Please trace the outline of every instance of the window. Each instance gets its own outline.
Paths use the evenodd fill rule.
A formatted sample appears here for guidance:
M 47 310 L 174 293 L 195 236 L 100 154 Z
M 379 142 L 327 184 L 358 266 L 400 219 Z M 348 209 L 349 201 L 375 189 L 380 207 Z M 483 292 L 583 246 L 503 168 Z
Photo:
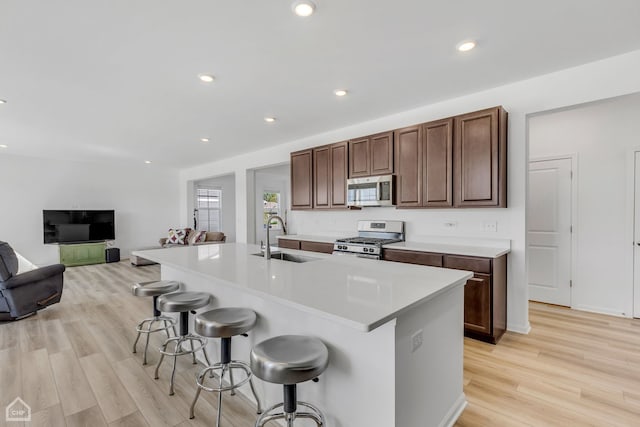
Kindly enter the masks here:
M 196 187 L 196 207 L 197 229 L 205 231 L 222 231 L 221 217 L 222 201 L 222 190 L 218 188 L 214 188 Z
M 276 215 L 280 216 L 281 208 L 280 196 L 280 192 L 274 191 L 265 191 L 263 194 L 263 228 L 266 229 L 266 222 L 268 217 L 272 215 Z M 279 222 L 274 219 L 271 223 L 271 229 L 281 229 L 281 226 Z

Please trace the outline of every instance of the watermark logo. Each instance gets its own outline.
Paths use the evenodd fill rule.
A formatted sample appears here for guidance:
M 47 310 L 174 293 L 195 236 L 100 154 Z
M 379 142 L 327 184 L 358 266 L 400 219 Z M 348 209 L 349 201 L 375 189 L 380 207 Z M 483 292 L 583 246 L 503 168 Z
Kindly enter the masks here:
M 5 414 L 5 418 L 7 422 L 31 422 L 31 410 L 30 406 L 19 397 L 16 397 L 6 408 Z

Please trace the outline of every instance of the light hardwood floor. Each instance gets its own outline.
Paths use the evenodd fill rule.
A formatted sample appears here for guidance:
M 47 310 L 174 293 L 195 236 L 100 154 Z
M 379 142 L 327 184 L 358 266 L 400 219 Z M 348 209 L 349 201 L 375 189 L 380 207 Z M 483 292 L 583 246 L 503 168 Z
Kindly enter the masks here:
M 157 353 L 150 350 L 148 367 L 141 366 L 141 344 L 137 354 L 131 354 L 135 323 L 151 313 L 150 299 L 133 297 L 130 292 L 131 282 L 159 279 L 159 266 L 132 267 L 124 260 L 120 263 L 70 268 L 65 272 L 65 285 L 62 302 L 20 322 L 0 323 L 0 410 L 19 395 L 32 406 L 33 420 L 24 427 L 37 426 L 178 426 L 183 427 L 213 425 L 217 403 L 214 394 L 203 392 L 194 420 L 188 420 L 188 410 L 194 391 L 194 376 L 198 369 L 185 358 L 179 363 L 175 396 L 167 396 L 170 363 L 164 364 L 158 381 L 152 379 Z M 461 426 L 640 426 L 640 321 L 593 314 L 540 304 L 530 304 L 532 330 L 529 335 L 507 333 L 497 347 L 465 338 L 465 391 L 469 404 L 456 425 Z M 231 397 L 225 394 L 223 420 L 225 427 L 251 427 L 255 418 L 254 408 L 242 396 Z M 6 423 L 1 416 L 0 426 L 17 427 L 21 423 Z M 149 348 L 158 347 L 162 337 L 156 336 Z

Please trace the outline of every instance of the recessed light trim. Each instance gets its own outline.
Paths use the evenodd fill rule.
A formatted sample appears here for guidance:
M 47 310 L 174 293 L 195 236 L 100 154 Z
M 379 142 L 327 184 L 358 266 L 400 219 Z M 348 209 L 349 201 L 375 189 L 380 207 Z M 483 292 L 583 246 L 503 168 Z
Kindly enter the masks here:
M 266 117 L 265 116 L 264 121 L 268 123 L 272 123 L 276 121 L 276 118 L 274 117 Z
M 8 145 L 2 144 L 0 144 L 0 149 L 7 149 L 8 147 Z
M 6 100 L 2 99 L 0 99 L 0 104 L 5 104 L 8 102 Z
M 213 75 L 209 74 L 201 73 L 202 74 L 198 74 L 198 78 L 203 82 L 206 83 L 210 83 L 214 82 L 215 78 Z
M 347 95 L 348 93 L 348 91 L 344 89 L 338 89 L 334 91 L 334 94 L 339 97 L 342 97 Z
M 293 3 L 292 8 L 293 12 L 298 16 L 303 17 L 309 17 L 315 12 L 316 6 L 312 1 L 308 0 L 301 0 Z
M 210 139 L 208 138 L 201 138 L 200 141 L 204 143 L 206 143 L 210 142 Z
M 149 160 L 145 160 L 144 164 L 145 163 L 146 164 L 150 164 L 153 162 Z
M 460 42 L 456 47 L 459 52 L 467 52 L 475 48 L 477 44 L 476 41 L 472 40 L 467 40 Z

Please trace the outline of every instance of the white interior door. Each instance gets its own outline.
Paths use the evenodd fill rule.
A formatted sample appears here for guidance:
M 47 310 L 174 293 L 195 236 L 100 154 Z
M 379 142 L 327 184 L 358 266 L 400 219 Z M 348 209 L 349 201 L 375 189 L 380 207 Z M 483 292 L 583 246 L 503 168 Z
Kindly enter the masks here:
M 635 152 L 635 165 L 634 169 L 635 173 L 634 200 L 634 290 L 633 294 L 634 296 L 633 317 L 640 317 L 640 152 Z
M 531 300 L 566 306 L 571 306 L 571 254 L 572 162 L 570 158 L 562 159 L 531 161 L 529 165 L 528 236 L 527 253 L 529 270 L 528 274 L 529 296 Z

